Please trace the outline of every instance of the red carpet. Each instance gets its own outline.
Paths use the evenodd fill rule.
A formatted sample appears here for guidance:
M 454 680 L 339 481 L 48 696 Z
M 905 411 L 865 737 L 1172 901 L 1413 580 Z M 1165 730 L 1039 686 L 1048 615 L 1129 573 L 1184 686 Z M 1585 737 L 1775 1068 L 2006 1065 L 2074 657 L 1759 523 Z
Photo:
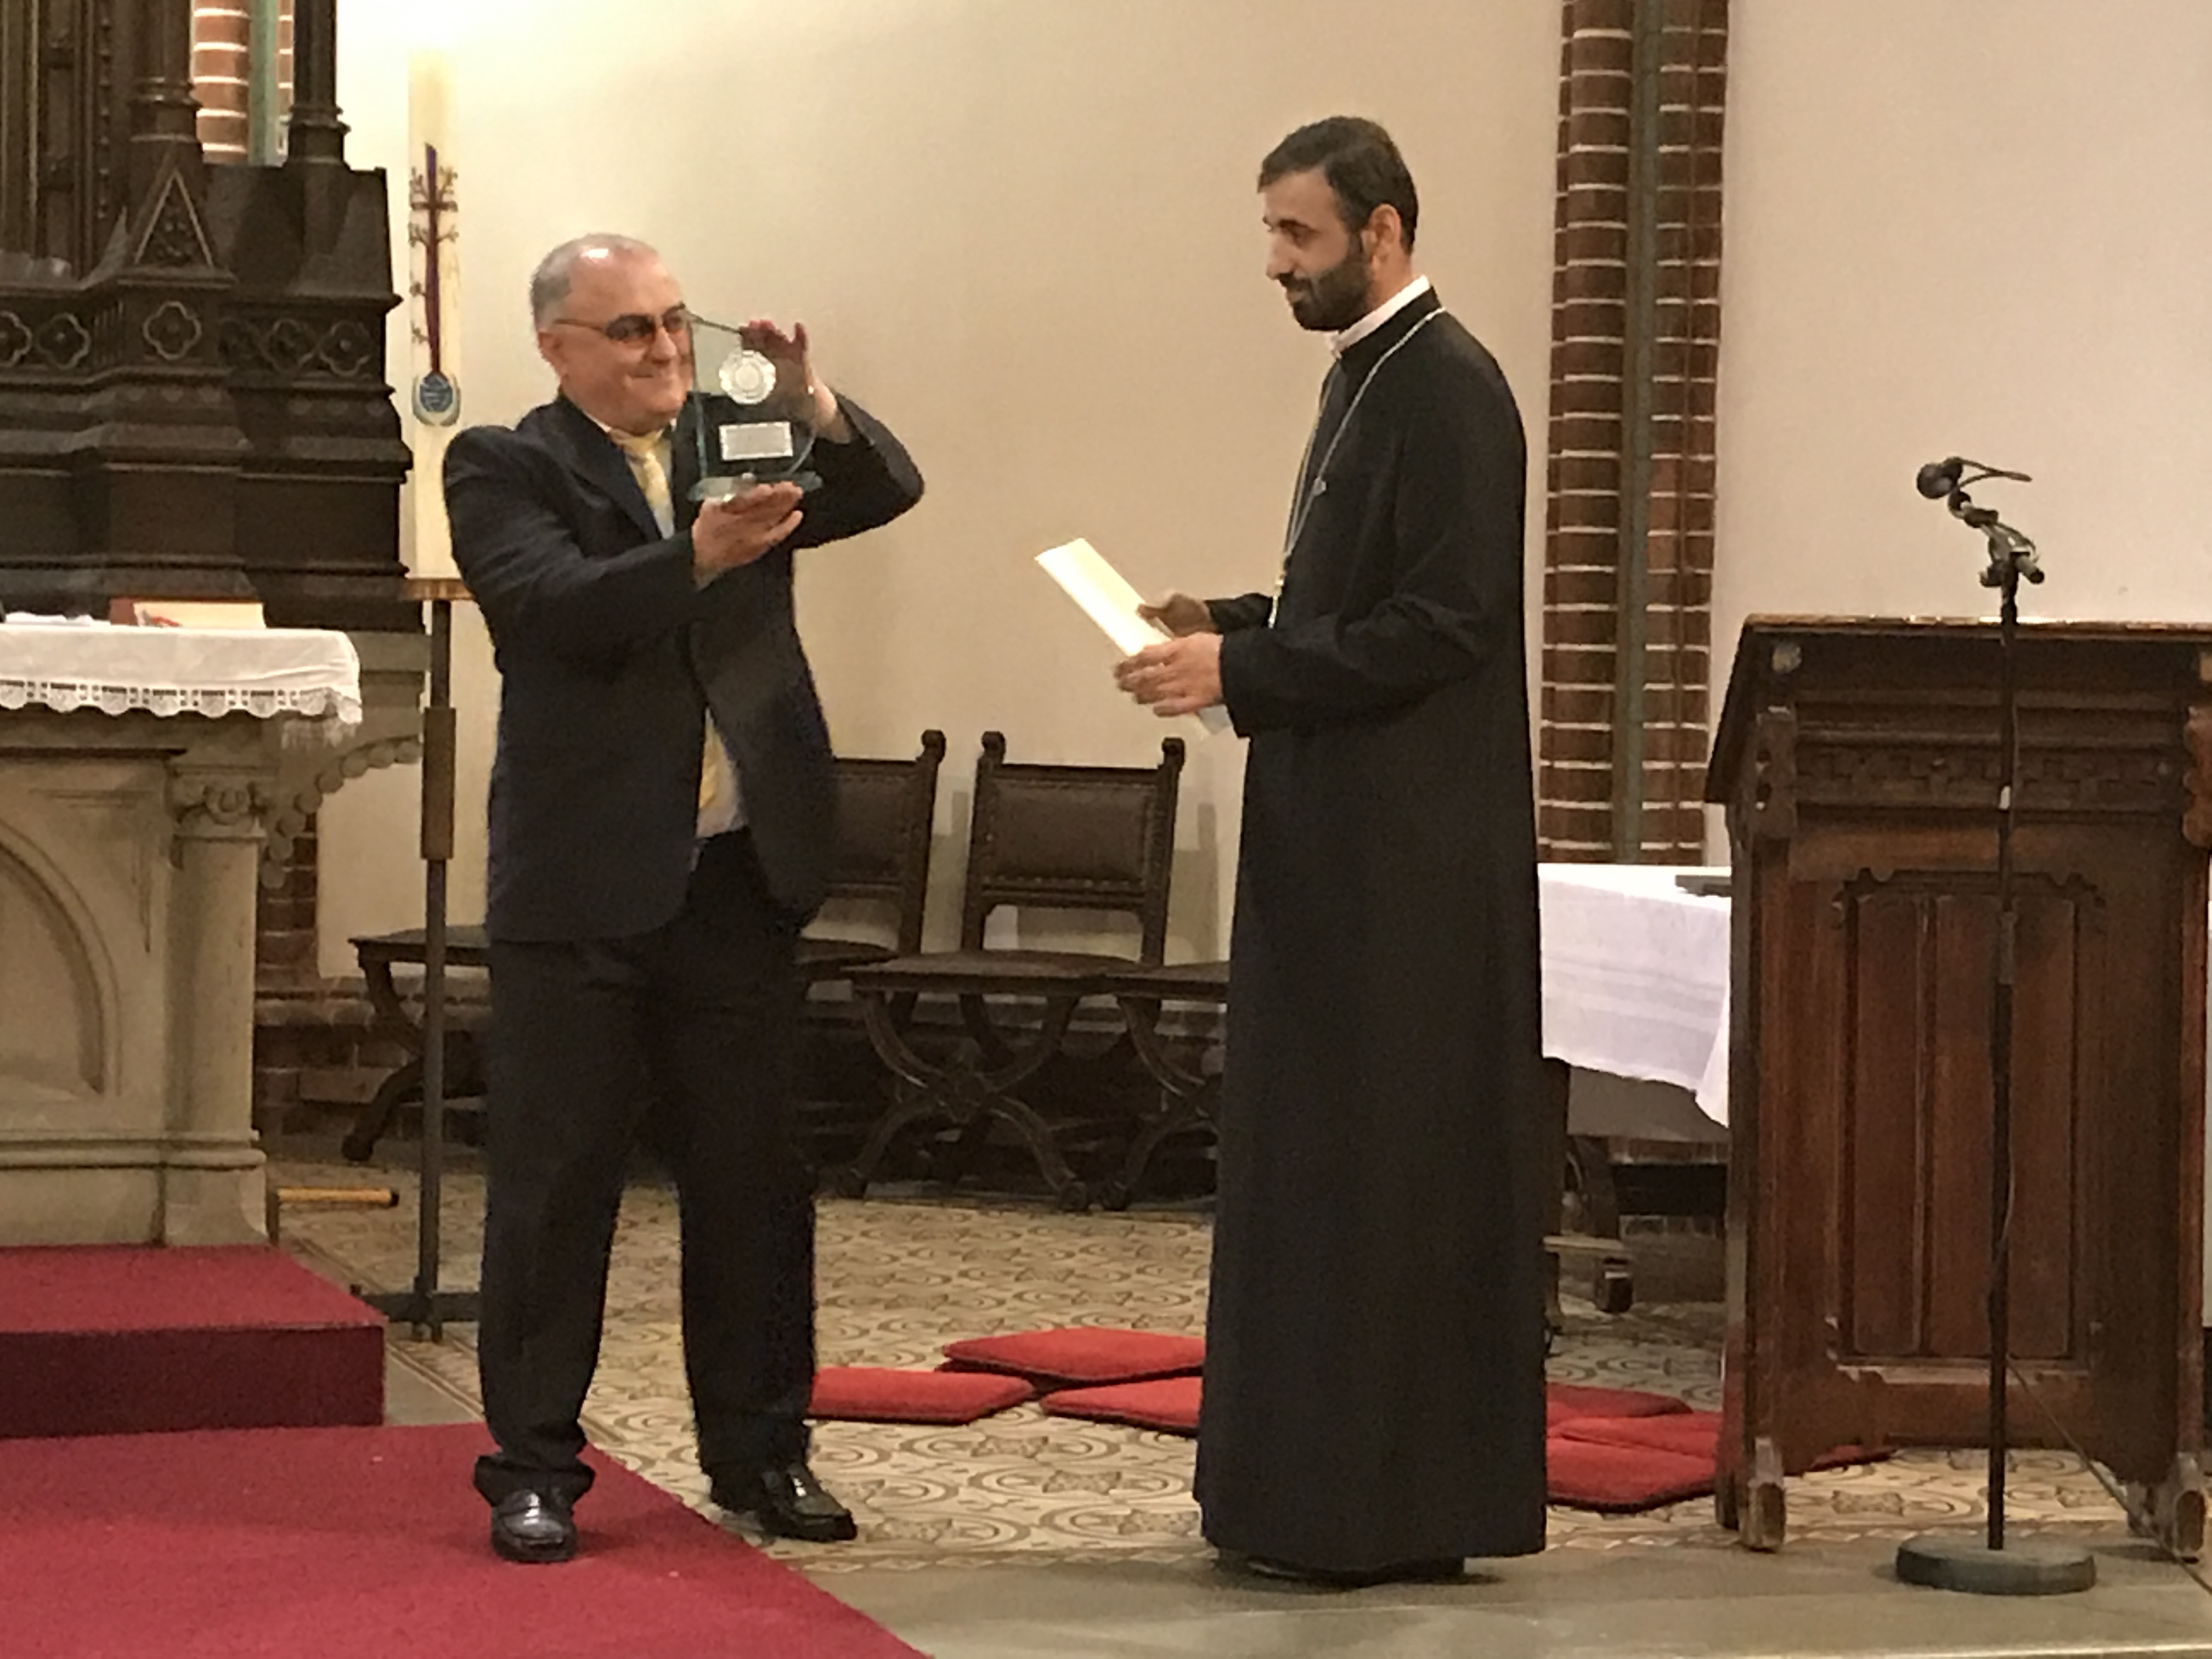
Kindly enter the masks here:
M 592 1455 L 599 1481 L 577 1510 L 585 1553 L 566 1565 L 516 1566 L 496 1560 L 485 1544 L 486 1509 L 468 1485 L 471 1460 L 489 1443 L 479 1425 L 191 1433 L 0 1443 L 0 1651 L 15 1659 L 913 1659 L 913 1648 L 636 1476 Z
M 91 1246 L 0 1248 L 0 1438 L 201 1429 L 379 1424 L 383 1418 L 383 1317 L 275 1249 Z

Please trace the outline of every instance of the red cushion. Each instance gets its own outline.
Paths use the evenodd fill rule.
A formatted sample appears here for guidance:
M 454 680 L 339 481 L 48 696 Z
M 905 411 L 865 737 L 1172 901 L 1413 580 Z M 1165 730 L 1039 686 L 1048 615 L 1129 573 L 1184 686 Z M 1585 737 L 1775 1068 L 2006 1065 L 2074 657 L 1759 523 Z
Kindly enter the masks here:
M 1714 1462 L 1722 1419 L 1718 1413 L 1684 1411 L 1676 1413 L 1630 1418 L 1580 1418 L 1553 1425 L 1548 1432 L 1553 1440 L 1569 1440 L 1620 1447 L 1643 1448 L 1701 1459 L 1710 1468 Z
M 1198 1428 L 1202 1378 L 1196 1375 L 1179 1376 L 1050 1393 L 1040 1402 L 1048 1413 L 1126 1424 L 1175 1433 L 1194 1434 Z
M 1025 1379 L 989 1373 L 905 1370 L 861 1366 L 830 1366 L 817 1370 L 808 1415 L 817 1419 L 962 1425 L 1030 1399 L 1035 1391 Z
M 1203 1364 L 1204 1343 L 1194 1337 L 1105 1328 L 1072 1327 L 960 1340 L 946 1345 L 943 1351 L 951 1369 L 997 1370 L 1030 1377 L 1042 1383 L 1081 1385 L 1132 1381 L 1198 1371 Z
M 1551 1382 L 1547 1384 L 1547 1422 L 1550 1427 L 1580 1418 L 1638 1418 L 1685 1413 L 1690 1408 L 1679 1399 L 1656 1393 Z
M 1554 1503 L 1599 1510 L 1638 1510 L 1679 1501 L 1711 1491 L 1714 1482 L 1717 1443 L 1723 1420 L 1719 1413 L 1686 1411 L 1635 1418 L 1578 1419 L 1552 1425 L 1547 1438 L 1548 1492 Z M 1822 1470 L 1887 1458 L 1888 1452 L 1846 1445 L 1822 1455 L 1810 1467 Z
M 1712 1491 L 1716 1470 L 1711 1453 L 1700 1457 L 1668 1449 L 1608 1443 L 1554 1434 L 1547 1440 L 1547 1485 L 1553 1503 L 1600 1510 L 1638 1510 L 1689 1498 Z

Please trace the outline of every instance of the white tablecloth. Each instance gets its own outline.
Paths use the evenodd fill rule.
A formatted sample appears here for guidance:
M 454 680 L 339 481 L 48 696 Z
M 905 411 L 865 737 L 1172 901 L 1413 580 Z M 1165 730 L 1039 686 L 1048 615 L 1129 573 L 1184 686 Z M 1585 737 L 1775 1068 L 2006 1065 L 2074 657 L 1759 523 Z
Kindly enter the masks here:
M 40 706 L 64 712 L 88 708 L 115 715 L 139 709 L 165 716 L 187 713 L 214 716 L 240 711 L 264 719 L 289 713 L 324 718 L 343 727 L 358 726 L 362 716 L 359 661 L 351 641 L 341 632 L 297 629 L 228 629 L 123 626 L 14 614 L 0 623 L 0 709 Z
M 1675 884 L 1680 866 L 1547 863 L 1540 866 L 1544 1044 L 1547 1054 L 1578 1067 L 1675 1085 L 1692 1092 L 1702 1111 L 1717 1121 L 1726 1122 L 1729 969 L 1729 902 L 1725 897 L 1694 896 Z

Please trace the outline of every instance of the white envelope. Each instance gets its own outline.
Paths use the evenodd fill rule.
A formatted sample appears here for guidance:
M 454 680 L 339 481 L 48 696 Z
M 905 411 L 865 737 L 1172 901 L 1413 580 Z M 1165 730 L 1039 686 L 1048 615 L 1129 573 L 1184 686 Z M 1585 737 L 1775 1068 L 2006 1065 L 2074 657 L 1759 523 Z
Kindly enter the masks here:
M 1142 599 L 1136 591 L 1085 539 L 1079 538 L 1036 555 L 1036 562 L 1057 582 L 1127 657 L 1172 635 L 1137 614 Z M 1196 717 L 1209 733 L 1228 729 L 1231 724 L 1228 710 L 1217 703 L 1199 710 Z

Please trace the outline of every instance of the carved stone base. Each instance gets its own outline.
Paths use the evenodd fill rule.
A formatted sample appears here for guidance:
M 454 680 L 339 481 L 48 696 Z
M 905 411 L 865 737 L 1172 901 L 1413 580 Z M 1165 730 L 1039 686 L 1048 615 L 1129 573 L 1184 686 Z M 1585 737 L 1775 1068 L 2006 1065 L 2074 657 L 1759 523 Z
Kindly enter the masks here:
M 251 1121 L 256 880 L 266 815 L 284 744 L 286 720 L 0 709 L 0 1243 L 238 1243 L 264 1236 L 264 1164 Z

